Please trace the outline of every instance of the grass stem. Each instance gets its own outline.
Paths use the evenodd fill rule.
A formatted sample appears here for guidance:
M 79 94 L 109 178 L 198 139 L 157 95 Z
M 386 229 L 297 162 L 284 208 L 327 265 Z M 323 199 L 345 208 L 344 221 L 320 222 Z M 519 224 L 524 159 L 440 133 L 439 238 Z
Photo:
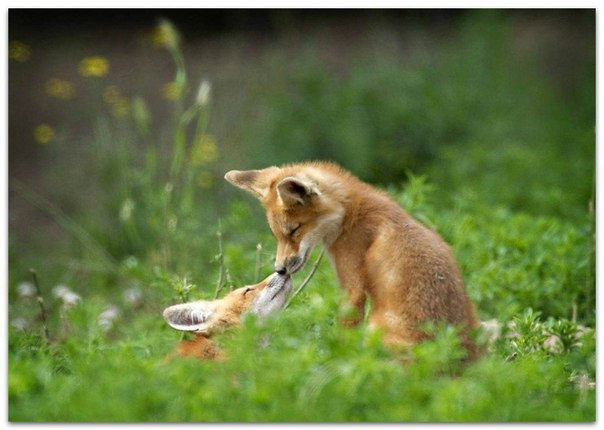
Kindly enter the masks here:
M 216 258 L 218 262 L 219 266 L 219 272 L 215 290 L 214 299 L 216 299 L 221 290 L 224 288 L 224 271 L 225 273 L 224 264 L 224 256 L 222 239 L 221 222 L 219 218 L 218 226 L 218 230 L 216 234 L 218 240 L 219 252 Z
M 312 267 L 311 271 L 309 273 L 302 283 L 298 288 L 292 295 L 283 309 L 286 309 L 293 300 L 307 285 L 314 275 L 321 261 L 325 251 L 323 247 L 320 252 L 320 253 Z
M 60 209 L 43 197 L 35 192 L 29 187 L 18 179 L 10 177 L 10 187 L 27 201 L 37 208 L 48 214 L 52 219 L 64 229 L 71 234 L 87 249 L 91 252 L 106 269 L 111 270 L 115 269 L 116 265 L 115 259 L 95 240 L 87 230 L 79 225 L 68 216 Z
M 259 278 L 261 261 L 262 244 L 258 243 L 256 246 L 256 258 L 255 267 L 254 282 L 259 282 Z
M 45 338 L 47 343 L 50 343 L 50 337 L 47 320 L 47 311 L 44 304 L 44 301 L 36 272 L 33 268 L 29 270 L 32 276 L 34 285 L 36 289 L 37 299 L 40 309 Z

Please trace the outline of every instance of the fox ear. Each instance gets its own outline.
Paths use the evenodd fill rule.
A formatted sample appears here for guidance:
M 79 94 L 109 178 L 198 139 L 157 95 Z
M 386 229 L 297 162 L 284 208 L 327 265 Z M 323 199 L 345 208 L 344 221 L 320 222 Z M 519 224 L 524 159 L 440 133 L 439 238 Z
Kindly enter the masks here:
M 276 175 L 279 170 L 277 167 L 271 167 L 260 170 L 252 170 L 244 171 L 234 170 L 230 171 L 225 174 L 225 179 L 235 186 L 251 193 L 260 199 L 263 199 L 268 193 L 272 178 Z
M 319 193 L 315 186 L 312 182 L 301 179 L 300 177 L 285 177 L 277 186 L 278 193 L 283 202 L 287 205 L 292 205 L 299 204 L 304 205 L 311 196 L 319 194 Z
M 180 331 L 184 331 L 195 332 L 203 334 L 210 334 L 213 325 L 212 318 L 216 310 L 211 306 L 211 302 L 199 301 L 170 306 L 163 311 L 163 316 L 167 323 L 173 328 Z

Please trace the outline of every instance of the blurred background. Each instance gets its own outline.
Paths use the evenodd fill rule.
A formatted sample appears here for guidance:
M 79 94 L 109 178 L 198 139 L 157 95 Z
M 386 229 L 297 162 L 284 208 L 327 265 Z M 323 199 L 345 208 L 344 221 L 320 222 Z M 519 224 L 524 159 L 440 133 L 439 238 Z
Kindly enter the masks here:
M 9 420 L 14 421 L 378 421 L 595 421 L 595 10 L 58 10 L 10 9 L 9 14 Z M 314 159 L 336 161 L 359 177 L 387 191 L 400 205 L 450 243 L 479 317 L 497 331 L 489 355 L 462 375 L 457 370 L 463 354 L 451 329 L 413 348 L 413 364 L 402 367 L 364 327 L 344 330 L 337 323 L 343 296 L 328 260 L 324 259 L 308 286 L 279 317 L 261 327 L 250 324 L 220 339 L 231 359 L 222 364 L 175 361 L 166 367 L 162 360 L 183 336 L 166 325 L 160 315 L 166 306 L 195 299 L 214 299 L 232 288 L 255 283 L 273 271 L 275 243 L 256 199 L 222 180 L 227 170 L 255 168 Z M 296 287 L 312 268 L 308 265 L 294 280 Z
M 206 273 L 220 220 L 238 216 L 254 226 L 222 226 L 229 240 L 253 242 L 267 231 L 260 206 L 221 179 L 226 171 L 315 159 L 336 161 L 361 178 L 382 187 L 400 189 L 413 175 L 424 177 L 433 185 L 435 208 L 454 208 L 459 197 L 534 215 L 581 220 L 593 206 L 595 154 L 595 10 L 24 10 L 9 11 L 9 239 L 11 276 L 23 277 L 23 267 L 41 267 L 58 279 L 86 277 L 96 270 L 108 273 L 132 256 L 176 272 Z M 271 267 L 268 244 L 265 268 Z M 108 285 L 116 280 L 107 274 Z

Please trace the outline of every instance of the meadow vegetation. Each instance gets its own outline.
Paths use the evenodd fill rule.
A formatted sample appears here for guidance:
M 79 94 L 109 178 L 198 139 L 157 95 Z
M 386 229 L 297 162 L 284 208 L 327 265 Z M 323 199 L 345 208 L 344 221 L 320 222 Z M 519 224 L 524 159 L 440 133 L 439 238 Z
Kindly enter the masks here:
M 513 48 L 514 21 L 504 14 L 475 12 L 458 19 L 448 39 L 429 52 L 419 45 L 405 60 L 361 51 L 344 73 L 319 58 L 315 41 L 285 69 L 275 66 L 282 60 L 273 52 L 264 59 L 270 85 L 256 85 L 235 130 L 223 138 L 214 129 L 216 94 L 208 81 L 191 81 L 179 33 L 169 22 L 160 23 L 152 39 L 171 56 L 175 79 L 165 90 L 172 111 L 167 120 L 155 121 L 144 93 L 126 97 L 118 87 L 95 85 L 104 99 L 103 110 L 89 107 L 89 132 L 77 158 L 61 156 L 73 151 L 70 135 L 57 124 L 45 124 L 33 134 L 41 150 L 55 153 L 56 167 L 46 175 L 57 187 L 86 177 L 87 193 L 47 198 L 19 178 L 10 176 L 11 198 L 25 201 L 56 223 L 64 234 L 52 244 L 34 224 L 26 242 L 12 231 L 9 237 L 9 277 L 8 389 L 10 421 L 114 422 L 149 421 L 430 421 L 595 421 L 595 50 L 588 51 L 574 81 L 562 90 L 543 74 L 542 66 Z M 326 258 L 306 288 L 279 316 L 260 324 L 250 315 L 241 328 L 217 338 L 230 358 L 223 363 L 163 359 L 183 336 L 167 326 L 160 315 L 165 306 L 193 299 L 207 299 L 265 277 L 272 269 L 275 244 L 257 201 L 223 183 L 222 175 L 231 168 L 251 168 L 309 159 L 330 159 L 389 192 L 411 214 L 441 234 L 451 245 L 461 267 L 469 294 L 490 330 L 478 335 L 489 351 L 482 359 L 467 365 L 453 327 L 435 328 L 435 338 L 405 352 L 411 363 L 405 366 L 364 325 L 350 330 L 338 326 L 339 304 L 344 295 Z M 79 63 L 82 79 L 104 79 L 110 72 L 106 59 L 95 57 Z M 48 91 L 69 98 L 74 90 L 68 83 L 55 81 Z M 30 267 L 34 269 L 44 301 L 42 313 Z M 28 46 L 12 44 L 12 60 Z M 296 287 L 311 268 L 293 278 Z

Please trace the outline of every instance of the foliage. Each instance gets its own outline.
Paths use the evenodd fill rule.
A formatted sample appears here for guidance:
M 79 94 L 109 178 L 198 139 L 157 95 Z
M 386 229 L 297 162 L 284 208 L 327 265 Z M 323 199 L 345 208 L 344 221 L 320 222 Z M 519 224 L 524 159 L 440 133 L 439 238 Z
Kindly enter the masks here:
M 576 98 L 568 98 L 533 64 L 534 60 L 514 51 L 512 24 L 495 11 L 479 11 L 468 15 L 448 42 L 432 55 L 424 49 L 412 50 L 402 63 L 387 56 L 359 59 L 344 73 L 311 56 L 302 56 L 292 68 L 274 79 L 269 90 L 265 90 L 254 99 L 256 114 L 252 117 L 245 140 L 253 165 L 276 164 L 311 158 L 336 160 L 369 182 L 387 184 L 405 181 L 407 169 L 429 174 L 439 185 L 460 192 L 470 189 L 487 202 L 507 205 L 511 209 L 561 215 L 577 215 L 577 206 L 583 212 L 589 199 L 593 199 L 595 140 L 595 63 L 593 57 L 585 59 Z
M 537 216 L 512 211 L 504 206 L 491 206 L 475 195 L 458 195 L 453 198 L 454 207 L 442 210 L 434 185 L 426 183 L 426 178 L 412 176 L 403 194 L 398 194 L 398 201 L 417 218 L 437 231 L 450 243 L 454 244 L 454 251 L 460 262 L 471 297 L 485 317 L 496 316 L 505 321 L 522 312 L 524 308 L 531 306 L 548 316 L 572 318 L 573 314 L 590 325 L 595 323 L 595 250 L 593 214 L 586 214 L 575 222 L 548 216 Z
M 588 66 L 574 98 L 568 104 L 530 61 L 508 61 L 512 51 L 509 22 L 497 13 L 467 14 L 451 40 L 430 56 L 415 55 L 403 62 L 381 57 L 372 62 L 362 57 L 342 76 L 319 62 L 302 58 L 291 76 L 278 76 L 254 101 L 258 113 L 239 126 L 245 136 L 241 157 L 254 166 L 311 158 L 335 159 L 364 178 L 380 184 L 417 219 L 439 232 L 452 245 L 480 318 L 491 325 L 486 356 L 466 364 L 454 327 L 439 327 L 433 339 L 402 352 L 384 348 L 380 334 L 362 326 L 347 330 L 337 324 L 342 294 L 331 266 L 324 260 L 307 288 L 277 317 L 260 324 L 250 315 L 239 330 L 229 331 L 217 339 L 230 358 L 222 363 L 164 359 L 182 337 L 163 322 L 161 312 L 168 304 L 223 294 L 227 288 L 253 283 L 271 271 L 275 246 L 258 203 L 247 196 L 225 191 L 216 183 L 224 170 L 220 158 L 228 145 L 210 133 L 209 83 L 192 92 L 179 34 L 167 21 L 160 24 L 153 39 L 166 48 L 175 66 L 174 84 L 165 90 L 173 97 L 172 116 L 164 125 L 151 121 L 144 95 L 133 97 L 125 118 L 96 114 L 82 163 L 98 190 L 67 210 L 68 193 L 52 202 L 11 177 L 12 190 L 56 221 L 70 236 L 50 249 L 44 238 L 26 246 L 9 237 L 9 420 L 14 421 L 148 421 L 363 421 L 476 422 L 525 421 L 595 421 L 595 225 L 593 209 L 594 143 L 594 80 Z M 43 336 L 40 309 L 27 272 L 37 268 L 51 340 Z M 61 132 L 43 145 L 61 154 Z M 100 80 L 109 70 L 96 59 L 94 70 Z M 113 108 L 125 106 L 114 90 Z M 307 271 L 293 280 L 300 283 Z
M 405 367 L 381 345 L 379 336 L 361 329 L 341 330 L 334 322 L 338 302 L 329 290 L 318 292 L 319 284 L 313 293 L 279 317 L 260 327 L 251 319 L 246 320 L 242 330 L 224 335 L 220 340 L 231 358 L 223 363 L 204 363 L 189 359 L 163 363 L 160 359 L 174 347 L 178 335 L 150 316 L 123 327 L 123 341 L 109 342 L 79 333 L 55 350 L 43 346 L 41 339 L 12 334 L 11 339 L 19 339 L 20 345 L 11 344 L 10 420 L 93 421 L 326 421 L 571 421 L 593 420 L 594 415 L 594 390 L 572 382 L 573 372 L 585 372 L 593 379 L 594 361 L 589 359 L 588 368 L 567 369 L 569 358 L 580 350 L 546 356 L 541 352 L 528 352 L 509 362 L 505 360 L 512 341 L 506 339 L 488 356 L 464 369 L 460 378 L 459 347 L 452 332 L 444 331 L 433 341 L 418 345 L 414 350 L 415 361 Z M 586 357 L 593 353 L 593 343 L 578 355 Z M 45 393 L 53 393 L 51 403 Z M 87 381 L 94 381 L 93 390 Z

